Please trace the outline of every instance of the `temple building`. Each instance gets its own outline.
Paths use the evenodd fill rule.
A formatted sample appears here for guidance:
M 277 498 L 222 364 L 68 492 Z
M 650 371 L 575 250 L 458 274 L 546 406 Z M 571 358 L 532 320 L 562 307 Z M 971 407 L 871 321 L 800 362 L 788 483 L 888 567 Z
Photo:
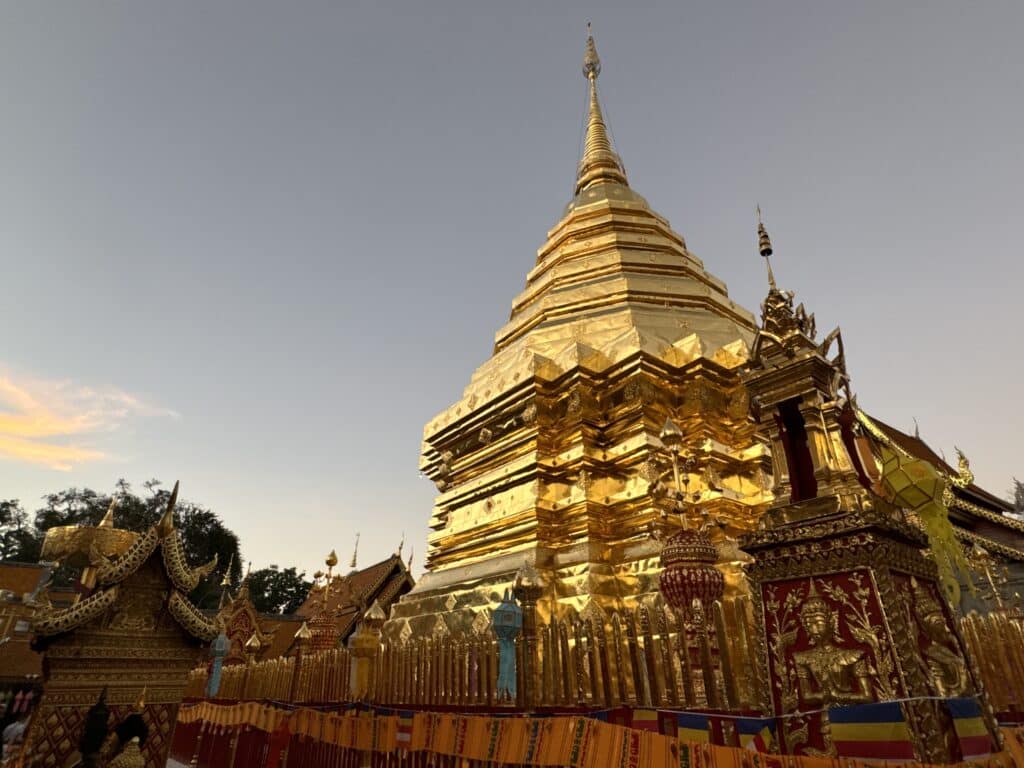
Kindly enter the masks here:
M 437 484 L 425 577 L 392 610 L 384 635 L 395 639 L 444 629 L 464 632 L 495 608 L 524 562 L 539 573 L 546 590 L 537 603 L 541 618 L 579 615 L 590 606 L 605 611 L 631 607 L 657 594 L 658 554 L 678 505 L 668 486 L 686 497 L 685 515 L 715 521 L 714 542 L 733 541 L 755 529 L 780 487 L 772 473 L 771 445 L 749 416 L 753 404 L 743 377 L 759 327 L 755 315 L 731 299 L 723 282 L 712 274 L 679 234 L 629 184 L 625 169 L 610 140 L 598 95 L 599 60 L 592 37 L 587 44 L 583 70 L 589 94 L 586 134 L 573 197 L 541 247 L 506 323 L 496 334 L 492 356 L 475 371 L 459 399 L 425 425 L 420 470 Z M 980 548 L 1001 567 L 1022 562 L 1024 525 L 1003 515 L 1009 506 L 975 485 L 966 468 L 955 470 L 939 460 L 935 467 L 950 479 L 946 496 L 959 541 Z M 925 444 L 863 414 L 862 431 L 894 451 L 935 462 L 937 458 Z M 814 319 L 800 305 L 793 314 L 813 332 Z M 679 433 L 666 451 L 665 425 Z
M 407 563 L 403 561 L 400 549 L 389 557 L 361 569 L 356 568 L 356 554 L 352 557 L 351 570 L 346 574 L 324 573 L 318 578 L 305 602 L 296 610 L 296 616 L 311 621 L 324 611 L 333 619 L 332 630 L 337 638 L 333 645 L 346 643 L 368 610 L 376 603 L 386 612 L 403 596 L 412 590 L 415 584 Z
M 338 557 L 333 553 L 326 559 L 327 571 L 314 574 L 314 583 L 302 605 L 289 615 L 258 613 L 251 599 L 247 576 L 232 597 L 228 592 L 228 583 L 223 584 L 224 591 L 217 617 L 223 622 L 229 647 L 224 664 L 243 664 L 250 656 L 257 661 L 294 656 L 297 650 L 296 634 L 305 623 L 309 625 L 315 650 L 326 650 L 343 646 L 375 603 L 387 612 L 393 603 L 412 589 L 415 583 L 407 562 L 402 559 L 401 548 L 383 560 L 360 569 L 356 567 L 356 556 L 354 552 L 350 571 L 346 574 L 333 573 Z
M 264 660 L 285 656 L 291 645 L 294 635 L 302 625 L 303 619 L 294 615 L 265 614 L 257 611 L 250 595 L 247 576 L 242 582 L 234 596 L 227 595 L 228 584 L 222 584 L 224 591 L 220 607 L 216 614 L 217 620 L 222 622 L 229 646 L 223 663 L 228 665 L 245 663 L 248 657 L 247 648 L 256 650 L 252 655 L 255 660 Z M 225 582 L 227 578 L 228 569 L 225 573 Z

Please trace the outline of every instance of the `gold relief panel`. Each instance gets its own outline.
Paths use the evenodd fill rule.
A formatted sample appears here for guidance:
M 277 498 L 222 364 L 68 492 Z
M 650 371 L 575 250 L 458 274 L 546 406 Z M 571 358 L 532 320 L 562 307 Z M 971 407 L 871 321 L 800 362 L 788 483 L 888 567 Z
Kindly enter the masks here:
M 867 569 L 816 577 L 780 580 L 762 584 L 760 594 L 764 615 L 772 698 L 776 712 L 798 712 L 900 697 L 904 692 L 894 649 L 888 633 L 883 609 Z M 830 754 L 832 750 L 826 718 L 817 713 L 804 718 L 787 720 L 783 736 L 789 749 L 798 754 Z

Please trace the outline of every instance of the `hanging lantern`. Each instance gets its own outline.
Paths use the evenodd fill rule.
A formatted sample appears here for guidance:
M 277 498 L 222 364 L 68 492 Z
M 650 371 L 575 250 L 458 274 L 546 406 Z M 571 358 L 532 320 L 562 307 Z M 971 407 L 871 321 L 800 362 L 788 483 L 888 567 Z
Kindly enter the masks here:
M 682 615 L 689 615 L 695 599 L 707 608 L 724 593 L 724 577 L 715 565 L 718 559 L 717 549 L 705 532 L 691 529 L 683 529 L 669 538 L 661 553 L 660 591 L 671 608 Z
M 523 624 L 523 613 L 521 607 L 517 605 L 511 591 L 506 589 L 502 601 L 492 614 L 492 628 L 498 640 L 499 648 L 499 671 L 497 685 L 499 696 L 514 699 L 516 695 L 516 684 L 517 680 L 516 667 L 515 641 L 521 632 Z

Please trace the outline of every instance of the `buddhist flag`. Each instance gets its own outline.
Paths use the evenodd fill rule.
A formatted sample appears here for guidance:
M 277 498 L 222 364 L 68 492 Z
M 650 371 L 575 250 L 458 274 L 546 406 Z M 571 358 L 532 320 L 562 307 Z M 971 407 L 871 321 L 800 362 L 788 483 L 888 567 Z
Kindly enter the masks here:
M 915 755 L 909 730 L 899 704 L 895 702 L 880 702 L 876 703 L 832 708 L 829 712 L 832 740 L 840 756 L 882 759 L 914 759 Z
M 742 718 L 737 721 L 737 727 L 741 746 L 746 749 L 758 752 L 767 752 L 773 740 L 775 726 L 774 719 Z
M 678 713 L 676 717 L 677 729 L 677 738 L 679 742 L 696 743 L 709 743 L 709 718 L 703 715 L 688 713 Z
M 411 711 L 398 711 L 398 718 L 396 740 L 396 749 L 409 750 L 411 746 L 414 713 Z
M 947 699 L 946 705 L 951 715 L 964 760 L 973 759 L 989 755 L 992 751 L 992 744 L 990 735 L 982 716 L 978 702 L 972 698 Z
M 637 709 L 633 711 L 632 724 L 633 729 L 659 733 L 659 716 L 657 710 L 647 709 Z

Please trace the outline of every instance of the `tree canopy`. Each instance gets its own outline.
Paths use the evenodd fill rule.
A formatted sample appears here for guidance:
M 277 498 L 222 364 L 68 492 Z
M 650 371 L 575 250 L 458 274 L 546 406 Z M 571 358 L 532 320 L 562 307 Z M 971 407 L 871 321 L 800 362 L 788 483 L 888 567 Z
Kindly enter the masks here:
M 267 568 L 251 572 L 248 577 L 248 585 L 251 599 L 256 610 L 262 613 L 292 614 L 301 606 L 308 594 L 312 583 L 304 579 L 305 573 L 296 571 L 295 567 L 281 569 L 276 565 L 271 565 Z

